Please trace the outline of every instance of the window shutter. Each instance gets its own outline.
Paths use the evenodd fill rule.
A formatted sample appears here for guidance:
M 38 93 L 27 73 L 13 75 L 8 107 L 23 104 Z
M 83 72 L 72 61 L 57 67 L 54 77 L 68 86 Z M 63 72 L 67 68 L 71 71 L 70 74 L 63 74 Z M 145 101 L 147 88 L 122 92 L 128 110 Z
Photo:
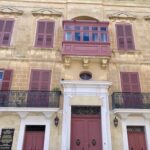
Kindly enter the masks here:
M 32 70 L 31 72 L 30 85 L 30 90 L 39 90 L 40 86 L 39 87 L 40 83 L 39 85 L 40 78 L 40 74 L 39 70 Z
M 43 70 L 42 72 L 41 70 L 41 74 L 40 85 L 40 90 L 43 91 L 49 91 L 50 87 L 50 82 L 51 72 L 48 70 Z
M 47 22 L 46 33 L 45 47 L 53 47 L 53 43 L 54 31 L 54 22 Z
M 140 84 L 139 80 L 139 76 L 137 72 L 132 72 L 131 74 L 130 72 L 130 77 L 131 87 L 131 91 L 134 92 L 141 92 Z
M 0 45 L 2 41 L 3 30 L 4 26 L 4 20 L 0 20 Z
M 127 50 L 131 50 L 135 49 L 134 44 L 133 35 L 132 30 L 132 26 L 130 25 L 125 25 L 125 29 L 126 43 L 126 48 Z
M 4 72 L 4 76 L 2 84 L 1 90 L 10 90 L 12 79 L 12 75 L 13 71 L 8 69 L 9 70 L 5 70 Z
M 124 50 L 125 48 L 125 39 L 124 30 L 124 26 L 120 24 L 117 24 L 116 27 L 117 37 L 117 41 L 118 49 L 120 50 Z
M 36 42 L 35 46 L 40 47 L 42 47 L 44 44 L 44 35 L 46 26 L 46 22 L 39 21 L 37 24 L 37 31 L 36 38 Z
M 120 73 L 121 81 L 122 91 L 125 92 L 130 92 L 131 90 L 130 85 L 130 81 L 129 74 L 126 72 L 122 72 Z
M 2 45 L 10 45 L 10 42 L 13 28 L 14 21 L 12 20 L 7 20 L 5 23 L 4 31 L 2 39 Z

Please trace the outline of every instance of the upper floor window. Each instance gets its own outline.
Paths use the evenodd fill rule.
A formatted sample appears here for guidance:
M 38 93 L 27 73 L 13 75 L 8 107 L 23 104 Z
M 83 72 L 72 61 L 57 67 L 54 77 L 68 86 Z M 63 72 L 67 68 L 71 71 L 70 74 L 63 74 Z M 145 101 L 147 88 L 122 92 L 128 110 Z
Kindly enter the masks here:
M 132 25 L 130 24 L 116 24 L 116 29 L 117 41 L 118 49 L 121 50 L 129 50 L 127 51 L 133 50 L 135 49 L 134 42 L 134 40 L 132 30 Z
M 54 31 L 54 22 L 42 20 L 41 20 L 37 22 L 37 27 L 36 38 L 35 45 L 36 47 L 51 48 L 53 47 Z
M 14 20 L 8 20 L 10 19 L 4 20 L 0 19 L 0 46 L 9 46 L 10 44 L 12 34 L 14 22 Z
M 66 21 L 64 24 L 64 39 L 65 41 L 82 42 L 103 42 L 101 43 L 109 42 L 108 35 L 108 24 L 106 23 L 95 22 L 85 21 Z

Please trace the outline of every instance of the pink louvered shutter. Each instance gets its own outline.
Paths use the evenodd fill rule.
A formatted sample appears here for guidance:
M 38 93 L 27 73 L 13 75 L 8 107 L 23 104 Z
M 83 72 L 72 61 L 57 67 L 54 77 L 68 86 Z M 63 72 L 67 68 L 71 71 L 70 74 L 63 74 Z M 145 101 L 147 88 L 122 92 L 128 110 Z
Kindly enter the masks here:
M 53 43 L 54 33 L 54 22 L 47 22 L 46 31 L 45 43 L 45 47 L 53 47 Z
M 117 36 L 117 41 L 118 49 L 120 50 L 124 50 L 126 46 L 125 43 L 125 39 L 124 30 L 124 26 L 120 24 L 116 24 L 116 30 L 117 34 L 116 32 Z
M 132 26 L 128 24 L 128 25 L 123 26 L 125 27 L 126 44 L 126 49 L 129 50 L 134 50 L 135 49 L 133 35 L 132 30 Z
M 130 81 L 129 73 L 127 72 L 122 72 L 120 73 L 121 77 L 121 81 L 122 91 L 125 92 L 131 92 Z
M 9 46 L 10 44 L 11 37 L 14 23 L 14 20 L 6 20 L 5 22 L 4 31 L 3 29 L 2 43 L 0 44 L 4 45 Z
M 4 75 L 2 85 L 1 90 L 6 90 L 4 91 L 10 90 L 12 79 L 12 77 L 13 71 L 8 69 L 9 70 L 4 70 Z
M 2 43 L 2 39 L 4 26 L 4 20 L 0 20 L 0 45 Z
M 46 22 L 40 21 L 37 23 L 37 28 L 36 39 L 35 46 L 39 47 L 43 47 L 44 45 L 44 39 L 46 26 Z
M 50 82 L 51 72 L 48 70 L 43 70 L 41 71 L 40 82 L 40 90 L 43 91 L 49 91 L 50 89 Z
M 140 84 L 139 80 L 139 76 L 137 72 L 131 72 L 130 75 L 131 91 L 133 92 L 137 92 L 137 93 L 141 92 Z
M 30 90 L 40 90 L 40 82 L 39 84 L 40 78 L 40 74 L 39 70 L 33 70 L 31 71 L 30 84 Z

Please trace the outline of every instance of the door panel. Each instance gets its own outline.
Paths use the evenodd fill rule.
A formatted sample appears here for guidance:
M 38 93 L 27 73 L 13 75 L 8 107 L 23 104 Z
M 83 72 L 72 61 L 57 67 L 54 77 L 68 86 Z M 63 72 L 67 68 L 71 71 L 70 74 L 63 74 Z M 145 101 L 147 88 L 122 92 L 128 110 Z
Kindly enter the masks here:
M 72 116 L 71 131 L 71 150 L 102 150 L 102 140 L 101 129 L 101 125 L 100 116 L 91 116 L 93 117 L 85 116 Z M 78 146 L 78 142 L 80 143 Z
M 26 131 L 25 136 L 24 145 L 23 150 L 43 150 L 44 144 L 44 131 Z
M 128 140 L 129 150 L 147 150 L 146 145 L 146 141 L 144 131 L 139 131 L 141 132 L 137 131 L 139 132 L 135 131 L 128 131 Z

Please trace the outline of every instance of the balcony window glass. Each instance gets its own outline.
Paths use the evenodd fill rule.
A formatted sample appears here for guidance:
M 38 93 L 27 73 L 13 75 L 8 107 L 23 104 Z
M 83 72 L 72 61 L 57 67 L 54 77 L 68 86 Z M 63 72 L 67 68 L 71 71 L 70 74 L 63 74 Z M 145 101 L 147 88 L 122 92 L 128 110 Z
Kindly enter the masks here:
M 65 35 L 65 40 L 67 41 L 71 41 L 72 39 L 72 37 L 71 32 L 66 32 Z
M 107 42 L 107 34 L 103 33 L 101 33 L 101 42 Z
M 93 32 L 94 31 L 97 31 L 98 29 L 98 27 L 92 27 Z
M 80 30 L 80 26 L 75 26 L 75 30 Z
M 89 41 L 89 33 L 83 33 L 83 41 Z
M 100 31 L 107 31 L 107 28 L 105 27 L 100 27 Z
M 97 40 L 98 42 L 98 33 L 92 33 L 92 41 L 96 42 Z
M 75 32 L 75 41 L 80 41 L 80 32 Z
M 83 29 L 84 30 L 89 30 L 89 27 L 88 26 L 84 26 Z
M 65 28 L 65 30 L 74 30 L 74 26 L 68 25 L 66 25 Z
M 4 80 L 3 79 L 3 73 L 4 75 L 3 71 L 0 71 L 0 81 Z

